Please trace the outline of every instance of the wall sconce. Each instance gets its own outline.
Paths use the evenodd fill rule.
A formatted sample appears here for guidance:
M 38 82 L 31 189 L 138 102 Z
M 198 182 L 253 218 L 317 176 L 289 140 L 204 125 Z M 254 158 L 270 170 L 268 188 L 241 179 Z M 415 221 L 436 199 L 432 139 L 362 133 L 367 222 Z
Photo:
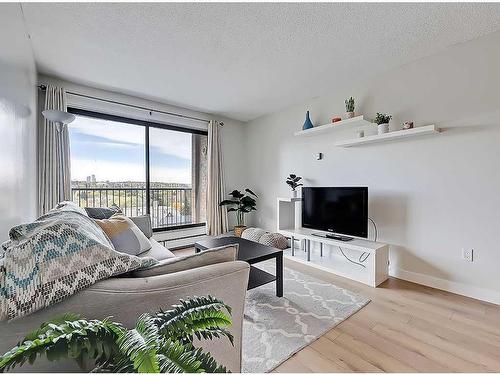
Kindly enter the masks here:
M 54 110 L 50 109 L 52 110 L 46 110 L 42 111 L 42 113 L 43 117 L 47 120 L 55 123 L 57 128 L 57 132 L 61 130 L 63 124 L 68 124 L 72 122 L 76 119 L 76 115 L 63 111 L 58 110 Z

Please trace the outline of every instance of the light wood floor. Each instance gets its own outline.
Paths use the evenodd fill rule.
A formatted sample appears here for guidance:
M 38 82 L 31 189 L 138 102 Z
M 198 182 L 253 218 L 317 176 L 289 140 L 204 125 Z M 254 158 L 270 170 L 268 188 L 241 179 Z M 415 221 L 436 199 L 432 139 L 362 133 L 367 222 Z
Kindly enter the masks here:
M 372 300 L 368 305 L 317 340 L 293 356 L 277 368 L 274 372 L 500 372 L 500 306 L 487 303 L 393 278 L 389 279 L 378 288 L 374 288 L 320 271 L 311 272 L 308 267 L 309 274 L 366 296 Z

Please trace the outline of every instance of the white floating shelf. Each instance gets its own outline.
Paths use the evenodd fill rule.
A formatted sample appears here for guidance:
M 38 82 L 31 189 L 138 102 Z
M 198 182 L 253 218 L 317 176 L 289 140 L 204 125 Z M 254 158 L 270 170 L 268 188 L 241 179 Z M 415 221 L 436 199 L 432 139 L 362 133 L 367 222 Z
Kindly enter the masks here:
M 340 130 L 353 129 L 357 129 L 368 126 L 375 127 L 374 123 L 366 120 L 363 115 L 348 119 L 347 119 L 333 123 L 317 126 L 306 130 L 302 130 L 294 133 L 295 136 L 313 136 L 318 135 L 329 132 Z
M 435 125 L 425 125 L 427 126 L 422 126 L 411 129 L 395 131 L 379 135 L 373 135 L 367 136 L 360 138 L 352 139 L 336 142 L 334 146 L 343 147 L 348 147 L 361 146 L 367 144 L 386 142 L 397 140 L 402 140 L 410 138 L 423 136 L 426 135 L 439 134 L 439 128 Z

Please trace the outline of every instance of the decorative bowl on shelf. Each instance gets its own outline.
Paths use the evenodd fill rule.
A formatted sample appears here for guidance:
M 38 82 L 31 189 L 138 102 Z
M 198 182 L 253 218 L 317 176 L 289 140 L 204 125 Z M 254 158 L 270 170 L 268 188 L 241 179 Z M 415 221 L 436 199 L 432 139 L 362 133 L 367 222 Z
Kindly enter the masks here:
M 411 129 L 414 128 L 414 124 L 413 121 L 407 121 L 403 123 L 402 129 L 405 130 Z

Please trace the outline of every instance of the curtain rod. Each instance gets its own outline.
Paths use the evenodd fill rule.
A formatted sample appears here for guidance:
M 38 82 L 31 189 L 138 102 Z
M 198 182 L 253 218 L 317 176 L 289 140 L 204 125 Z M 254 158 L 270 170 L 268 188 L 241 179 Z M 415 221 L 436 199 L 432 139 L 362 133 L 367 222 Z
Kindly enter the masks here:
M 86 98 L 93 99 L 114 104 L 145 110 L 150 112 L 150 116 L 154 112 L 189 119 L 200 121 L 208 123 L 210 122 L 210 120 L 189 116 L 165 111 L 157 110 L 152 109 L 140 106 L 129 104 L 127 104 L 111 100 L 105 99 L 100 98 L 87 95 L 73 92 L 69 91 L 65 91 L 69 94 Z M 43 91 L 46 90 L 47 86 L 43 84 L 36 86 Z M 225 124 L 221 121 L 220 124 L 222 126 Z

